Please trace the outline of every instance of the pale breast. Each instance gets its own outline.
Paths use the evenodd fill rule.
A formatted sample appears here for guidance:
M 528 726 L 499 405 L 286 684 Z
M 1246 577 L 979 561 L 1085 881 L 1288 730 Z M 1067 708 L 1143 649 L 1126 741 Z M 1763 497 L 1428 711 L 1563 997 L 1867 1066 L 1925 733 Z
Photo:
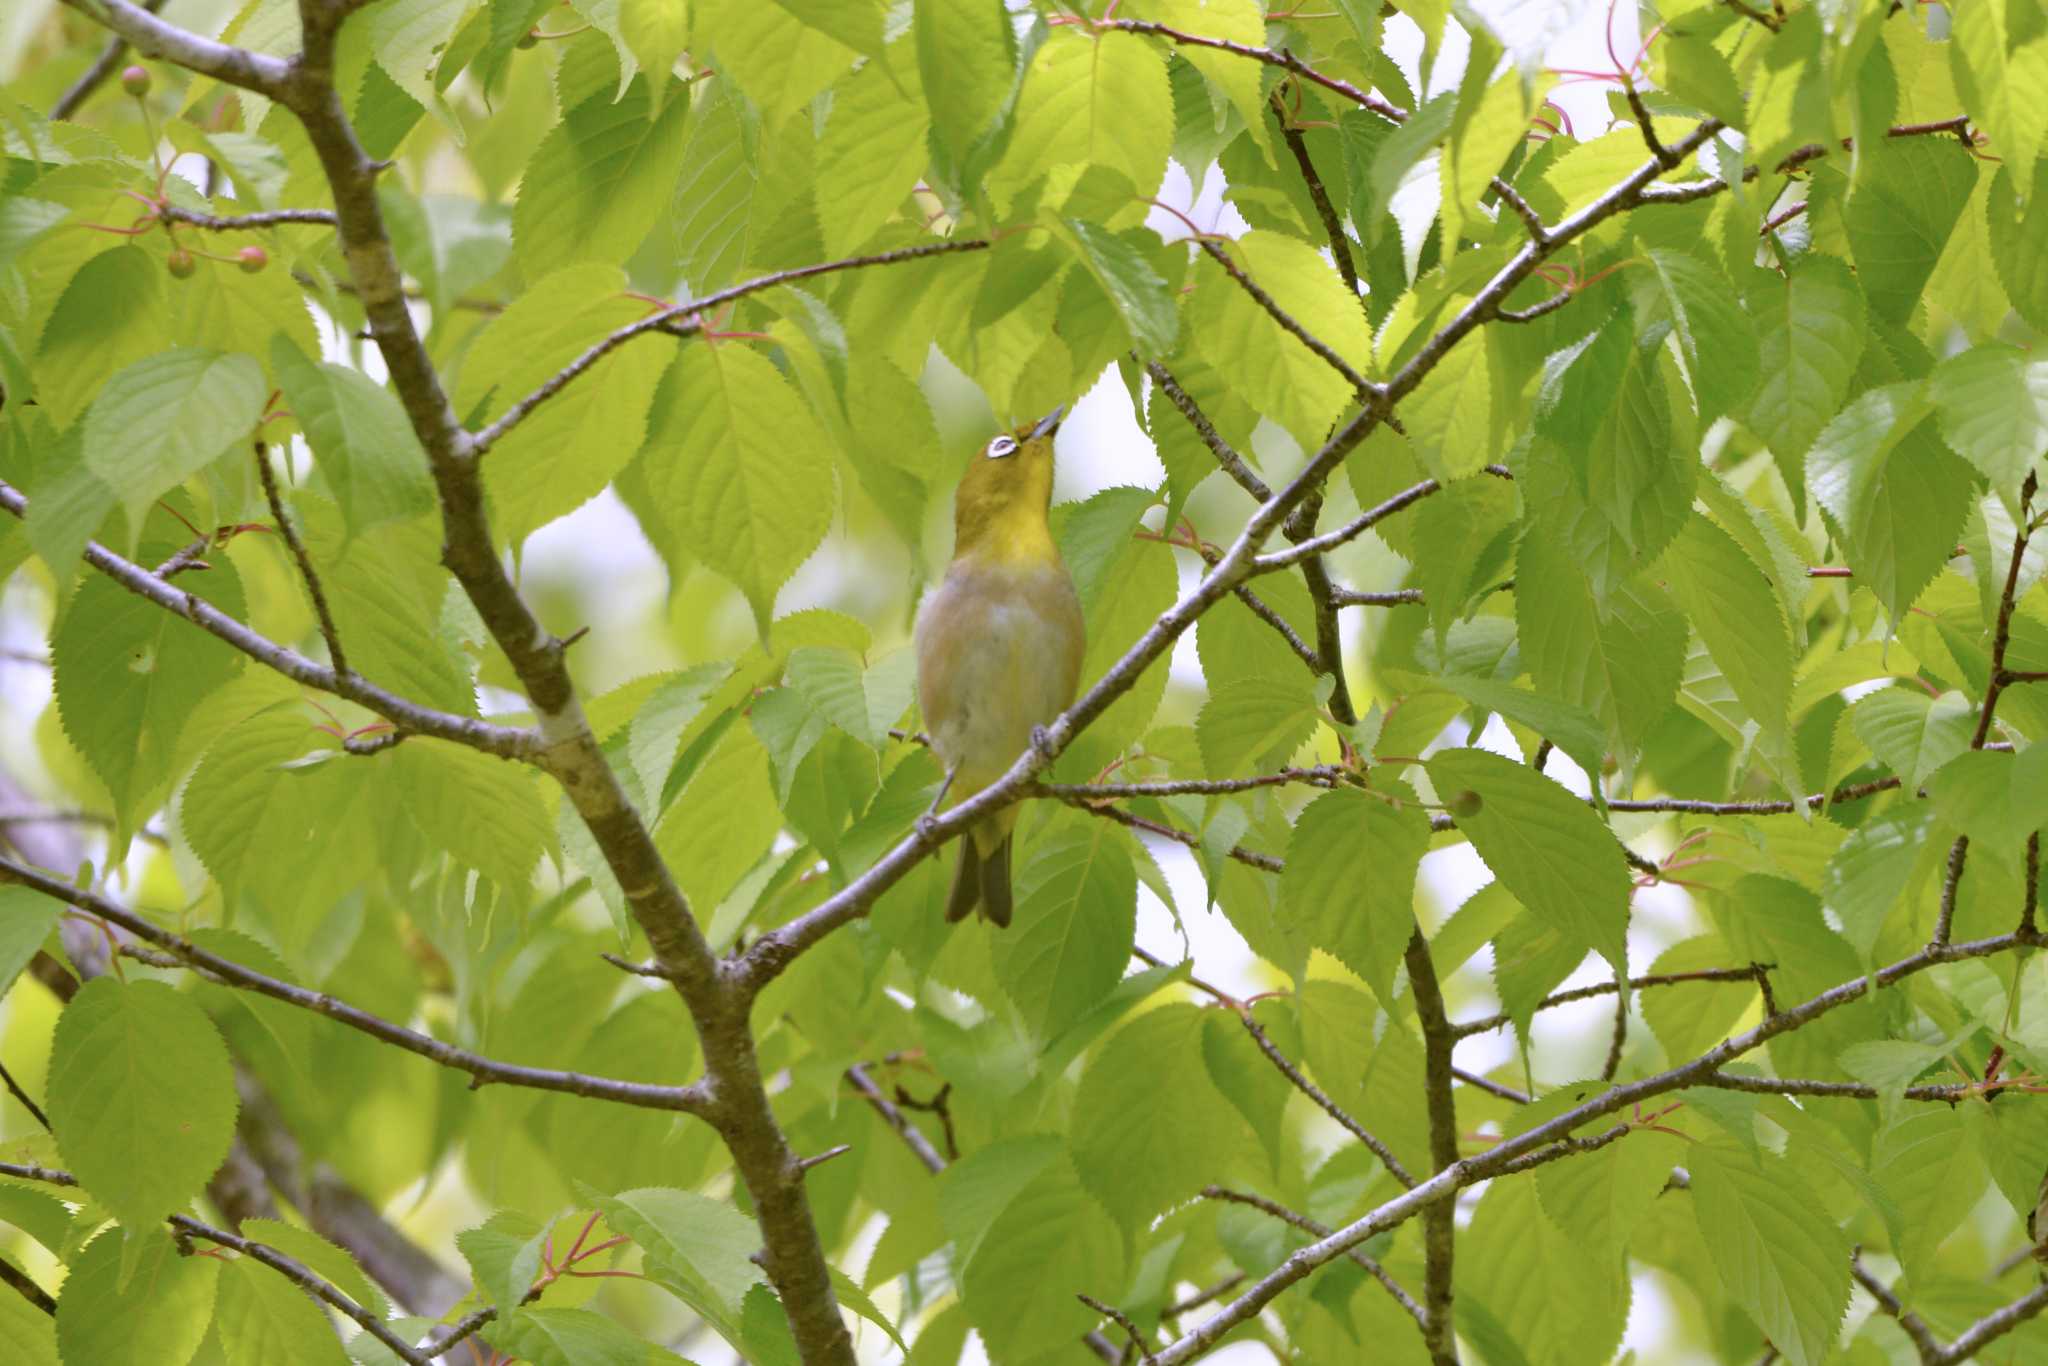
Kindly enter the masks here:
M 1063 566 L 983 566 L 956 563 L 920 614 L 917 630 L 920 702 L 937 752 L 949 765 L 960 764 L 963 780 L 975 784 L 1006 767 L 1028 745 L 1032 728 L 1050 721 L 1074 698 L 1085 640 L 1081 610 Z

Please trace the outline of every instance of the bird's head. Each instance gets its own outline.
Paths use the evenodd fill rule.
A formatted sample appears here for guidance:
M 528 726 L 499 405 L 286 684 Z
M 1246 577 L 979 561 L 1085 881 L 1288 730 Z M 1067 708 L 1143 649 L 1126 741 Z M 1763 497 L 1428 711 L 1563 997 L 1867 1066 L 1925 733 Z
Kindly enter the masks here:
M 969 464 L 956 492 L 956 554 L 975 551 L 999 554 L 1035 553 L 1040 542 L 1049 544 L 1045 520 L 1052 490 L 1055 436 L 1064 415 L 1064 406 L 1033 423 L 995 435 Z

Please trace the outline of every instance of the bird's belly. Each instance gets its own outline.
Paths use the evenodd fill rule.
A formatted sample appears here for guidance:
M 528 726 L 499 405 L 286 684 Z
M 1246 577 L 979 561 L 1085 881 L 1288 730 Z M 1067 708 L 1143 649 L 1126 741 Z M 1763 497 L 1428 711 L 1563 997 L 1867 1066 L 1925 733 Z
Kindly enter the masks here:
M 938 618 L 948 621 L 931 673 L 943 675 L 943 683 L 925 696 L 926 718 L 936 750 L 943 759 L 962 768 L 962 777 L 977 786 L 1005 768 L 1027 747 L 1033 727 L 1050 722 L 1071 699 L 1075 645 L 1072 626 L 1024 592 L 1005 592 L 983 583 L 962 596 L 972 600 L 934 604 Z

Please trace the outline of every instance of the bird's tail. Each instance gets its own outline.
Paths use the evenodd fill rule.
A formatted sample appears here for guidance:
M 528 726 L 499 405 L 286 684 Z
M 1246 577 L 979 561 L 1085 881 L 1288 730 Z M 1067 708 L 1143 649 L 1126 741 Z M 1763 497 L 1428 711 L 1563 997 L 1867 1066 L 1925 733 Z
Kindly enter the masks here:
M 1007 927 L 1011 922 L 1013 906 L 1011 890 L 1011 837 L 1006 833 L 993 851 L 983 852 L 972 831 L 960 841 L 961 854 L 947 904 L 946 919 L 950 922 L 961 920 L 978 908 L 983 916 L 998 927 Z

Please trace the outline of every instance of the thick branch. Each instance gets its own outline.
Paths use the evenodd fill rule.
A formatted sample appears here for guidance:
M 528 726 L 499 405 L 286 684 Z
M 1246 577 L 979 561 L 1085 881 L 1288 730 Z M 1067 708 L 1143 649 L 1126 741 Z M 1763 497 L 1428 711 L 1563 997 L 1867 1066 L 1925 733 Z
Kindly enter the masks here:
M 1445 1005 L 1427 941 L 1418 925 L 1411 934 L 1405 954 L 1412 998 L 1423 1035 L 1425 1062 L 1424 1085 L 1432 1163 L 1439 1174 L 1459 1164 L 1458 1130 L 1453 1087 L 1452 1056 L 1456 1038 L 1446 1017 Z M 1455 1234 L 1455 1202 L 1446 1200 L 1424 1207 L 1423 1214 L 1425 1262 L 1424 1342 L 1436 1366 L 1455 1366 L 1458 1361 L 1453 1313 L 1453 1289 Z
M 91 66 L 63 93 L 52 107 L 48 116 L 51 121 L 69 120 L 114 72 L 130 49 L 125 37 L 116 36 L 109 39 Z M 151 14 L 159 13 L 165 0 L 143 0 L 141 7 Z
M 122 0 L 63 0 L 70 7 L 107 27 L 146 57 L 160 58 L 228 84 L 276 98 L 280 96 L 290 76 L 290 65 L 283 59 L 225 45 L 160 20 L 149 8 Z
M 0 883 L 15 883 L 104 920 L 164 950 L 219 983 L 264 995 L 329 1019 L 450 1068 L 470 1074 L 477 1084 L 506 1084 L 607 1100 L 639 1107 L 703 1115 L 709 1106 L 701 1088 L 660 1086 L 501 1062 L 470 1052 L 356 1008 L 329 995 L 275 979 L 202 948 L 111 901 L 12 858 L 0 857 Z
M 314 209 L 286 209 L 227 216 L 205 214 L 173 206 L 165 206 L 156 211 L 159 217 L 210 231 L 243 231 L 267 228 L 291 224 L 334 225 L 336 218 L 331 211 Z

